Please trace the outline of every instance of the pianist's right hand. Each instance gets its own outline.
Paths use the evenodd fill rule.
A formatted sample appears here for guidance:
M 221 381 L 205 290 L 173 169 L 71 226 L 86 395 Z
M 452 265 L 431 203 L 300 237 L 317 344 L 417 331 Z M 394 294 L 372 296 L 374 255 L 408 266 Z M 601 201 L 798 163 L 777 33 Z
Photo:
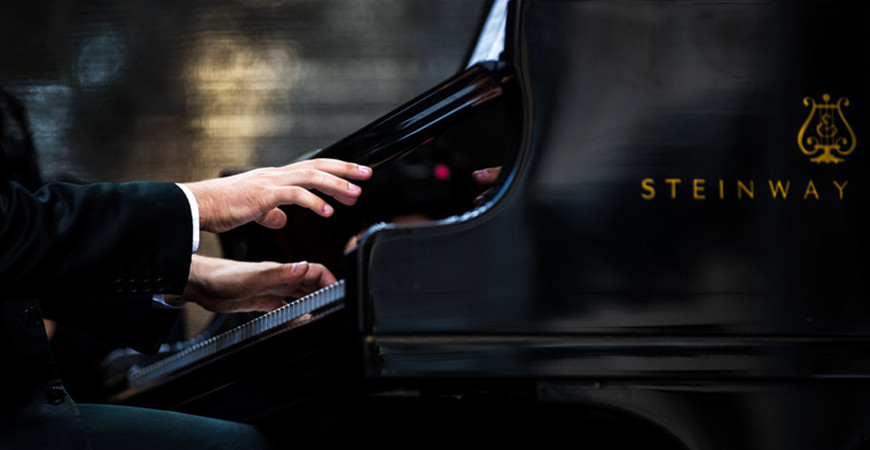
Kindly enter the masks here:
M 199 206 L 200 229 L 216 233 L 223 232 L 252 221 L 270 228 L 282 228 L 286 222 L 286 215 L 277 208 L 283 205 L 295 204 L 310 209 L 321 216 L 328 217 L 334 212 L 332 206 L 310 191 L 315 189 L 347 205 L 354 204 L 361 193 L 360 187 L 346 180 L 365 180 L 371 177 L 372 170 L 365 166 L 332 159 L 311 159 L 276 168 L 262 168 L 227 177 L 185 184 L 194 195 Z

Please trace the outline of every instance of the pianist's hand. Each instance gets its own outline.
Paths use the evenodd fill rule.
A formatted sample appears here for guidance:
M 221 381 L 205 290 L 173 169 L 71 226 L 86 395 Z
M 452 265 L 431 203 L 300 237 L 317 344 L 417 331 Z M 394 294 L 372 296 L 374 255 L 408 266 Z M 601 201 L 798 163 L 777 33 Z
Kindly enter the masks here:
M 227 177 L 185 184 L 193 193 L 199 205 L 200 228 L 204 230 L 219 233 L 253 221 L 270 228 L 282 228 L 286 222 L 286 215 L 277 208 L 282 205 L 294 204 L 310 209 L 325 218 L 333 214 L 333 208 L 311 191 L 315 189 L 347 205 L 354 204 L 361 192 L 358 186 L 346 180 L 366 180 L 373 174 L 370 168 L 351 163 L 330 159 L 312 159 L 276 168 L 262 168 Z
M 320 264 L 306 262 L 283 264 L 268 262 L 244 262 L 193 255 L 190 273 L 183 296 L 165 296 L 166 302 L 179 307 L 189 300 L 210 311 L 219 312 L 268 311 L 284 305 L 286 297 L 298 298 L 337 281 L 330 271 Z

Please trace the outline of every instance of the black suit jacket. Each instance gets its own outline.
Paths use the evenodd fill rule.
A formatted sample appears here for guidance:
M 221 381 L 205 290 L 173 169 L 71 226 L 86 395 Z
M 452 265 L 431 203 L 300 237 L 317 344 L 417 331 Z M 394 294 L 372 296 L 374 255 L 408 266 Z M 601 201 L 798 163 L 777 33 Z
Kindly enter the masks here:
M 184 289 L 190 264 L 192 224 L 189 203 L 180 188 L 169 183 L 96 184 L 92 185 L 50 184 L 33 193 L 14 182 L 1 181 L 0 186 L 0 368 L 0 448 L 88 448 L 87 438 L 75 405 L 66 393 L 53 365 L 43 323 L 43 316 L 144 351 L 154 350 L 173 321 L 175 311 L 157 308 L 152 300 L 153 293 L 178 293 Z

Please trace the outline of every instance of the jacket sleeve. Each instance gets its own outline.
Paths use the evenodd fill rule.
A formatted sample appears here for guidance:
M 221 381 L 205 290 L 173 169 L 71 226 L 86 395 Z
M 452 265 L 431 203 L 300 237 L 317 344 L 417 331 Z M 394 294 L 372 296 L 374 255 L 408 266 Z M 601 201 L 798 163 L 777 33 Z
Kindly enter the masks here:
M 178 319 L 180 310 L 158 306 L 153 300 L 152 295 L 140 295 L 98 296 L 79 296 L 51 295 L 38 299 L 44 316 L 94 337 L 121 347 L 129 347 L 146 354 L 155 354 Z
M 22 298 L 52 295 L 98 295 L 181 293 L 188 277 L 192 246 L 192 220 L 189 203 L 181 189 L 171 183 L 140 183 L 75 185 L 63 183 L 50 184 L 32 193 L 14 182 L 2 181 L 0 188 L 0 296 Z

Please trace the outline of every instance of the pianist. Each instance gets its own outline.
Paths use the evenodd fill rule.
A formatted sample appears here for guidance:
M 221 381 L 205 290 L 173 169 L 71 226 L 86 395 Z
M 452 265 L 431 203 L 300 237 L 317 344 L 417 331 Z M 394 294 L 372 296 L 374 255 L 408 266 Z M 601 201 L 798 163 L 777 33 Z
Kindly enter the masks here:
M 287 219 L 277 206 L 294 203 L 328 218 L 334 210 L 311 190 L 316 190 L 346 204 L 354 204 L 361 191 L 351 180 L 365 180 L 371 176 L 371 169 L 342 161 L 321 159 L 253 171 L 225 178 L 180 185 L 168 183 L 140 183 L 84 185 L 49 184 L 34 192 L 13 181 L 0 180 L 0 356 L 3 362 L 0 389 L 0 448 L 98 449 L 103 448 L 256 448 L 267 444 L 255 428 L 246 425 L 160 411 L 101 405 L 76 405 L 67 394 L 54 369 L 48 348 L 43 316 L 78 327 L 144 351 L 155 349 L 177 310 L 172 308 L 186 301 L 196 301 L 208 309 L 223 311 L 275 308 L 285 296 L 297 295 L 335 281 L 323 266 L 305 263 L 283 265 L 240 263 L 194 256 L 200 231 L 222 232 L 252 221 L 274 229 L 283 226 Z

